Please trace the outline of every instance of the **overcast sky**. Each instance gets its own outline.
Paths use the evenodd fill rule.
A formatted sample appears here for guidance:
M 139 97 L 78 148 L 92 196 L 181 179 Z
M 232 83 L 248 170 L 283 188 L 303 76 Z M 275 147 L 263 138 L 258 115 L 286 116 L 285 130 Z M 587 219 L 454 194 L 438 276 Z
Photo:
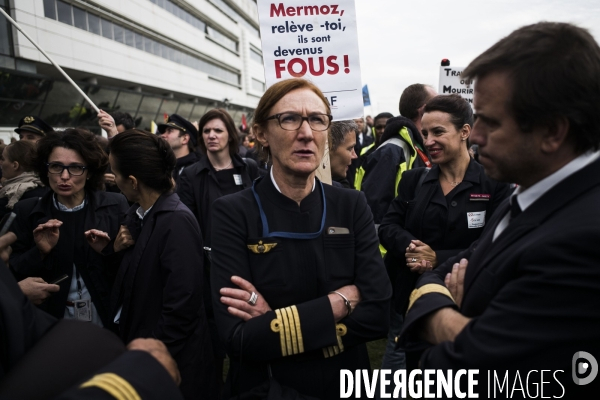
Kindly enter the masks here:
M 600 0 L 457 0 L 453 1 L 433 0 L 356 0 L 361 67 L 363 85 L 368 84 L 372 106 L 365 109 L 366 114 L 374 115 L 387 110 L 397 116 L 399 98 L 404 88 L 413 83 L 426 83 L 438 88 L 440 60 L 447 57 L 455 67 L 464 67 L 474 58 L 497 41 L 519 27 L 541 21 L 552 21 L 571 22 L 588 29 L 600 43 Z

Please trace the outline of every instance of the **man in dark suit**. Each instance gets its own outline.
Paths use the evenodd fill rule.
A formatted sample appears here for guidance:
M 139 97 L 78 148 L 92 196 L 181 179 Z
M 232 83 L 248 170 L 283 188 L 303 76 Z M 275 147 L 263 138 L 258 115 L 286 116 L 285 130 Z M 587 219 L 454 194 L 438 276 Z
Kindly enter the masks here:
M 413 292 L 400 342 L 424 340 L 432 344 L 420 356 L 420 368 L 451 369 L 481 368 L 479 377 L 483 383 L 487 380 L 486 371 L 496 371 L 501 381 L 507 376 L 508 387 L 501 390 L 493 381 L 478 388 L 481 395 L 493 387 L 497 397 L 512 397 L 518 374 L 523 388 L 533 397 L 534 383 L 544 382 L 543 395 L 555 394 L 559 397 L 571 398 L 580 391 L 586 394 L 600 379 L 583 386 L 597 375 L 600 354 L 600 196 L 600 48 L 588 31 L 569 24 L 544 22 L 521 28 L 500 41 L 474 60 L 463 72 L 464 79 L 475 79 L 474 106 L 477 115 L 470 140 L 479 146 L 480 160 L 489 176 L 497 180 L 518 183 L 518 189 L 497 211 L 478 241 L 469 249 L 435 270 L 422 276 Z

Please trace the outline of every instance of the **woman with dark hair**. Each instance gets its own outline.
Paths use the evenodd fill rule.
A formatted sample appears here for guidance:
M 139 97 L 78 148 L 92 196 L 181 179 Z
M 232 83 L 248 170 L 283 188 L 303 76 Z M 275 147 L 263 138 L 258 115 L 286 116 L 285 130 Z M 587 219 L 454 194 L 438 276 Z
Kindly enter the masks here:
M 183 202 L 195 215 L 199 223 L 204 239 L 205 246 L 210 247 L 210 237 L 209 239 L 211 205 L 219 197 L 240 191 L 251 186 L 253 180 L 259 176 L 257 164 L 252 160 L 242 159 L 238 154 L 238 135 L 233 119 L 224 109 L 214 109 L 207 112 L 199 121 L 199 129 L 201 136 L 199 146 L 202 152 L 208 155 L 193 165 L 185 169 L 179 179 L 177 192 Z
M 92 133 L 81 129 L 68 129 L 62 132 L 52 132 L 37 142 L 37 153 L 33 160 L 33 169 L 39 176 L 42 183 L 52 189 L 42 197 L 27 199 L 17 203 L 13 209 L 17 216 L 11 228 L 19 239 L 12 245 L 13 251 L 10 258 L 10 266 L 17 278 L 39 277 L 48 283 L 67 274 L 68 278 L 60 282 L 60 291 L 51 296 L 40 307 L 57 318 L 67 318 L 89 321 L 108 328 L 112 326 L 109 309 L 109 298 L 114 279 L 114 270 L 110 269 L 110 258 L 94 251 L 95 229 L 105 232 L 110 237 L 115 237 L 119 229 L 119 220 L 129 207 L 123 195 L 99 191 L 108 159 Z
M 0 158 L 0 166 L 2 170 L 2 177 L 5 179 L 0 190 L 0 218 L 11 211 L 16 203 L 22 199 L 43 196 L 48 190 L 42 183 L 38 176 L 33 171 L 33 161 L 36 151 L 36 145 L 28 141 L 19 141 L 10 144 L 3 149 Z
M 316 171 L 322 162 L 332 115 L 327 99 L 315 85 L 303 79 L 289 79 L 274 84 L 265 93 L 256 108 L 253 129 L 265 158 L 273 159 L 270 176 L 254 181 L 252 188 L 216 200 L 213 206 L 212 241 L 212 268 L 213 306 L 221 340 L 225 344 L 231 361 L 227 389 L 227 395 L 244 394 L 259 386 L 276 399 L 276 382 L 304 395 L 324 399 L 340 399 L 340 370 L 369 369 L 369 361 L 365 343 L 383 336 L 386 332 L 391 288 L 378 251 L 378 244 L 371 213 L 361 192 L 324 185 L 316 178 Z
M 172 173 L 176 163 L 176 158 L 169 144 L 159 136 L 137 130 L 128 130 L 114 137 L 109 145 L 110 163 L 118 187 L 133 205 L 128 212 L 114 244 L 115 253 L 124 250 L 111 299 L 112 315 L 125 344 L 138 337 L 152 337 L 163 341 L 176 361 L 181 373 L 181 390 L 186 399 L 218 399 L 218 392 L 215 388 L 213 357 L 203 301 L 203 270 L 202 237 L 195 217 L 173 191 L 174 185 Z M 108 238 L 103 234 L 103 245 L 109 245 Z
M 210 283 L 210 273 L 211 223 L 212 203 L 220 197 L 238 192 L 251 186 L 253 180 L 259 176 L 258 167 L 255 161 L 251 159 L 242 159 L 238 154 L 238 134 L 233 120 L 227 111 L 220 109 L 214 109 L 207 112 L 199 121 L 199 129 L 201 136 L 199 143 L 200 149 L 208 157 L 203 157 L 196 163 L 184 170 L 179 179 L 177 192 L 183 202 L 194 214 L 200 226 L 206 252 L 204 260 L 205 265 L 204 274 L 204 294 L 206 310 L 211 330 L 211 334 L 217 367 L 217 379 L 222 383 L 222 367 L 225 353 L 218 338 L 212 306 Z
M 472 106 L 458 95 L 439 95 L 426 102 L 421 123 L 425 144 L 434 165 L 431 169 L 418 168 L 404 172 L 398 188 L 398 196 L 394 199 L 379 228 L 380 243 L 387 249 L 385 263 L 394 284 L 394 304 L 396 314 L 392 316 L 392 331 L 389 337 L 383 367 L 395 369 L 392 364 L 387 364 L 389 356 L 393 358 L 399 354 L 392 354 L 394 346 L 393 336 L 397 336 L 402 325 L 402 318 L 408 306 L 409 296 L 420 274 L 436 267 L 452 256 L 467 248 L 481 235 L 483 228 L 498 206 L 509 194 L 509 185 L 492 180 L 485 175 L 483 167 L 470 157 L 468 140 L 473 122 Z

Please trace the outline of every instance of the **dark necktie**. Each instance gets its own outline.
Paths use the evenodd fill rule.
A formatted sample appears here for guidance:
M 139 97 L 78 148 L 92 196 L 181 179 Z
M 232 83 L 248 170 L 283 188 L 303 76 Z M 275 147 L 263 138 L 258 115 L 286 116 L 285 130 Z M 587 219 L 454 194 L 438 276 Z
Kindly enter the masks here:
M 512 199 L 511 197 L 511 207 L 510 214 L 511 220 L 512 220 L 518 216 L 522 211 L 517 200 L 516 196 L 515 195 Z

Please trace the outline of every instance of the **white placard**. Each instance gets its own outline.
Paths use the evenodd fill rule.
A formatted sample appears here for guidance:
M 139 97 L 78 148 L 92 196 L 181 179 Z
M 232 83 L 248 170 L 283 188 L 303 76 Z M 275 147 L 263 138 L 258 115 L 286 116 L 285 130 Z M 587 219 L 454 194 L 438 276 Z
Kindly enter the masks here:
M 440 66 L 439 90 L 439 94 L 446 95 L 453 94 L 457 94 L 468 101 L 473 107 L 473 80 L 465 80 L 461 77 L 464 67 L 460 67 Z
M 303 78 L 309 80 L 319 87 L 327 98 L 331 107 L 334 120 L 344 120 L 362 117 L 364 111 L 354 0 L 321 1 L 291 0 L 283 2 L 258 0 L 258 7 L 266 83 L 270 86 L 280 80 L 291 78 Z

